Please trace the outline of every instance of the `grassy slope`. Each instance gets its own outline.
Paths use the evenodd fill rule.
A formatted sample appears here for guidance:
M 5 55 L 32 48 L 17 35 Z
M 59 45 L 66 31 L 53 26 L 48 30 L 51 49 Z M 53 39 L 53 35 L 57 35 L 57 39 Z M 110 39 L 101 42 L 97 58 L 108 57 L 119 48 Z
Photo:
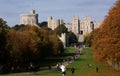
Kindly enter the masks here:
M 106 65 L 104 65 L 94 61 L 93 56 L 93 55 L 90 48 L 86 48 L 85 50 L 84 48 L 83 55 L 81 55 L 79 59 L 78 59 L 70 65 L 69 64 L 68 68 L 73 66 L 77 69 L 76 70 L 75 76 L 79 76 L 77 75 L 82 76 L 120 76 L 120 73 L 117 72 L 110 67 Z M 99 67 L 99 73 L 96 73 L 96 67 Z M 88 63 L 89 64 L 93 65 L 90 67 L 88 67 Z
M 82 53 L 82 54 L 79 59 L 76 60 L 68 66 L 67 67 L 67 75 L 65 76 L 72 76 L 71 73 L 70 68 L 73 67 L 76 69 L 75 72 L 74 76 L 120 76 L 120 72 L 117 72 L 115 71 L 110 67 L 106 65 L 101 65 L 103 64 L 98 63 L 93 60 L 93 56 L 91 50 L 88 48 L 86 48 Z M 15 75 L 20 76 L 61 76 L 61 75 L 60 71 L 55 71 L 46 73 L 30 74 L 11 74 L 11 75 L 12 76 L 17 76 Z M 99 73 L 96 73 L 96 66 L 100 67 L 99 68 Z M 90 67 L 88 67 L 88 63 L 89 64 L 93 65 Z M 8 76 L 10 76 L 10 73 L 9 75 Z M 4 75 L 6 76 L 8 75 Z

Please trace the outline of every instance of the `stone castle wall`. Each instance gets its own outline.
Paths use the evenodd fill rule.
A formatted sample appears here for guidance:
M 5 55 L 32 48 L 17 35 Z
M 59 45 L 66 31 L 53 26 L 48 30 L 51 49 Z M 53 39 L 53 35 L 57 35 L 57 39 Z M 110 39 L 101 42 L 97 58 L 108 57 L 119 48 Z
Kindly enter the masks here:
M 38 23 L 38 14 L 35 13 L 35 10 L 31 10 L 28 14 L 20 14 L 20 24 L 29 25 L 37 25 Z
M 78 16 L 73 16 L 72 21 L 71 23 L 63 23 L 65 22 L 61 19 L 52 19 L 51 15 L 49 18 L 48 16 L 48 28 L 51 28 L 53 30 L 59 26 L 59 25 L 64 24 L 65 24 L 66 28 L 68 28 L 68 31 L 71 31 L 75 34 L 80 37 L 79 39 L 83 41 L 83 36 L 80 35 L 84 35 L 91 32 L 92 31 L 96 28 L 98 28 L 100 26 L 101 22 L 92 21 L 90 16 L 84 17 L 81 21 Z M 38 23 L 38 14 L 35 13 L 35 10 L 31 10 L 28 14 L 21 14 L 20 17 L 20 24 L 31 25 L 37 25 Z M 61 34 L 61 37 L 58 38 L 63 42 L 64 47 L 66 47 L 67 42 L 66 41 L 66 34 Z
M 66 28 L 68 28 L 68 31 L 72 31 L 73 33 L 77 35 L 80 34 L 84 35 L 91 32 L 92 31 L 100 26 L 101 22 L 93 21 L 92 21 L 90 16 L 84 17 L 81 21 L 78 16 L 73 16 L 72 21 L 72 23 L 64 23 L 63 20 L 57 19 L 58 20 L 53 20 L 52 17 L 48 17 L 48 28 L 51 28 L 53 30 L 61 24 L 65 24 Z
M 64 48 L 65 48 L 67 44 L 66 35 L 65 33 L 62 33 L 61 36 L 58 36 L 59 38 L 62 42 L 64 46 Z
M 49 18 L 48 16 L 48 28 L 51 28 L 53 30 L 59 26 L 60 25 L 64 23 L 62 19 L 55 19 L 57 20 L 52 19 L 51 15 Z

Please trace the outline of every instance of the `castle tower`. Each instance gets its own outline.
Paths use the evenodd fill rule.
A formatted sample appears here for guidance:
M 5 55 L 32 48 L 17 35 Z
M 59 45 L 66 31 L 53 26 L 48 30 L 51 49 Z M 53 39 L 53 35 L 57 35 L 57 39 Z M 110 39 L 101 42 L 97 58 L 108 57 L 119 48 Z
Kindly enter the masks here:
M 88 16 L 84 18 L 86 28 L 85 33 L 86 35 L 86 33 L 90 33 L 92 31 L 91 22 L 91 18 L 92 17 Z
M 91 21 L 91 17 L 89 16 L 85 17 L 84 16 L 83 20 L 80 21 L 80 34 L 83 34 L 84 35 L 91 32 L 92 31 L 94 27 L 93 26 L 93 22 Z
M 52 20 L 52 23 L 51 21 L 52 28 L 51 29 L 53 30 L 59 26 L 60 24 L 60 20 L 58 19 L 56 20 Z
M 60 25 L 63 24 L 64 24 L 64 23 L 63 19 L 60 19 Z
M 29 14 L 30 13 L 31 14 L 35 14 L 35 10 L 30 10 Z
M 79 30 L 80 25 L 79 24 L 79 20 L 78 16 L 73 16 L 72 21 L 72 32 L 74 32 L 74 34 L 79 34 L 80 32 L 80 28 Z
M 52 19 L 51 15 L 49 18 L 48 16 L 48 28 L 51 28 L 53 30 L 59 26 L 59 25 L 64 23 L 65 22 L 61 19 Z
M 28 14 L 20 14 L 20 24 L 29 25 L 37 25 L 38 23 L 38 14 L 35 13 L 35 10 L 31 10 Z
M 52 23 L 51 25 L 52 21 L 52 16 L 48 17 L 48 28 L 52 28 Z

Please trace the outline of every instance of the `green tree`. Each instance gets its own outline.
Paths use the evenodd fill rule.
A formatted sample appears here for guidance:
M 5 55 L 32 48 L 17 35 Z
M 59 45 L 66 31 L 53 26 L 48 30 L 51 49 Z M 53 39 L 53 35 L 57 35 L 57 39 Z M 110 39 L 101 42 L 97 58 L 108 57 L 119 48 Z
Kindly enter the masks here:
M 45 22 L 39 23 L 39 27 L 43 28 L 47 28 L 47 25 L 48 23 L 44 21 Z
M 59 25 L 55 30 L 54 30 L 56 34 L 60 36 L 62 32 L 63 33 L 67 33 L 68 29 L 66 28 L 64 24 Z
M 4 21 L 1 17 L 0 19 L 0 66 L 4 67 L 3 68 L 3 70 L 2 68 L 3 72 L 7 72 L 9 67 L 9 61 L 10 57 L 9 52 L 6 48 L 7 43 L 7 39 L 8 27 L 6 23 L 6 21 Z
M 0 19 L 0 26 L 1 28 L 5 28 L 8 27 L 6 20 L 5 22 L 1 17 Z
M 69 43 L 67 44 L 71 45 L 78 42 L 78 40 L 76 36 L 73 32 L 70 31 L 69 33 L 68 30 L 65 26 L 66 25 L 62 24 L 59 26 L 54 30 L 56 34 L 60 36 L 62 33 L 66 33 Z
M 69 45 L 71 45 L 78 42 L 78 40 L 75 34 L 74 33 L 70 31 L 71 32 L 67 32 L 68 42 L 69 40 Z
M 92 36 L 93 32 L 89 33 L 84 36 L 84 45 L 87 47 L 91 47 L 93 35 Z
M 14 30 L 24 30 L 26 26 L 27 27 L 28 26 L 21 24 L 23 25 L 18 25 L 18 24 L 12 27 Z

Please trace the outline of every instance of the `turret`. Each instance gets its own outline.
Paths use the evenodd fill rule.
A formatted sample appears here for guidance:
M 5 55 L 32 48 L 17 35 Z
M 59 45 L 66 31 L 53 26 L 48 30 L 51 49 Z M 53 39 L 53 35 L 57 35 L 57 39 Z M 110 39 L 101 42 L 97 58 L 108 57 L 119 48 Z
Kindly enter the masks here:
M 32 10 L 28 13 L 32 14 L 35 14 L 35 10 Z

